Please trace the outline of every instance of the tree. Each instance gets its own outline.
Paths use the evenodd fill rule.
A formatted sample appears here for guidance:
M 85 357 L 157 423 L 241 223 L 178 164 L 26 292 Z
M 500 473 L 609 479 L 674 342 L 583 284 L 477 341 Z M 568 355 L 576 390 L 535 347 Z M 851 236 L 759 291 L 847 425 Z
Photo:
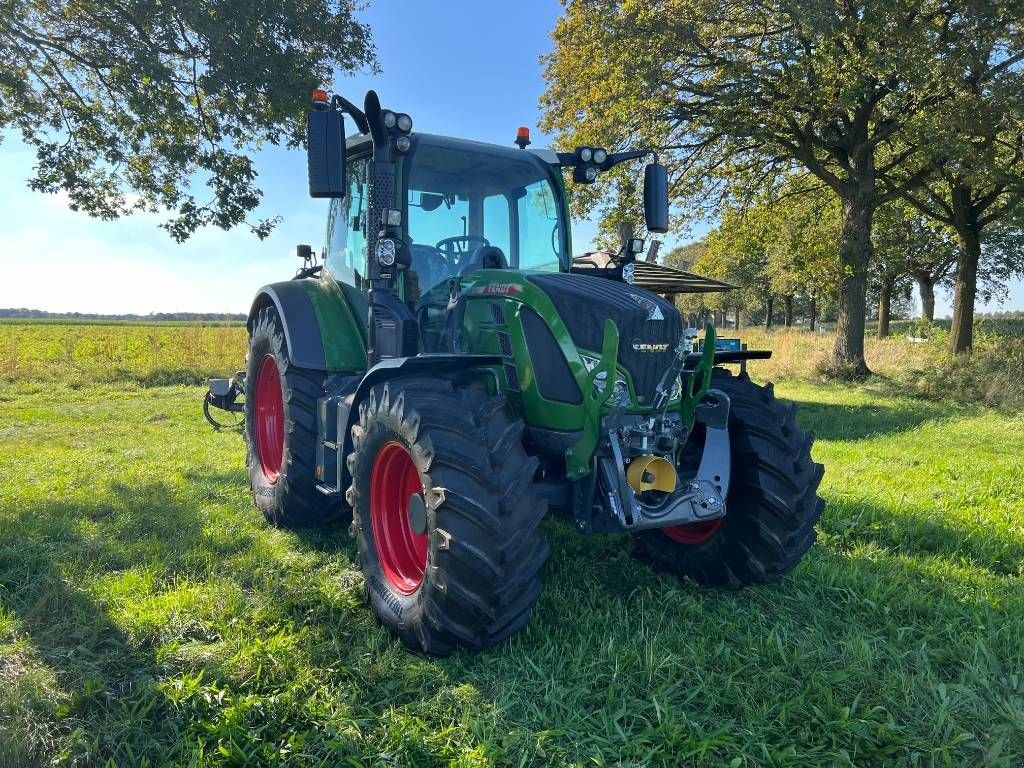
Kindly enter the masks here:
M 994 242 L 994 247 L 985 249 L 986 235 L 1000 229 L 1000 238 L 1007 234 L 1020 213 L 1024 194 L 1024 43 L 1021 36 L 1024 10 L 1019 3 L 1000 0 L 978 0 L 962 13 L 954 15 L 949 22 L 957 34 L 971 34 L 971 45 L 963 47 L 948 65 L 952 96 L 928 115 L 921 131 L 931 138 L 926 147 L 934 172 L 924 183 L 906 185 L 903 195 L 912 206 L 955 231 L 959 249 L 954 280 L 954 312 L 950 341 L 953 354 L 968 352 L 973 344 L 973 316 L 979 276 L 987 249 L 994 271 L 1024 269 L 1024 259 L 1011 257 Z M 974 23 L 975 14 L 998 20 L 997 24 Z M 889 172 L 898 176 L 899 168 Z
M 841 1 L 837 0 L 749 0 L 741 4 L 718 0 L 654 0 L 644 3 L 620 3 L 613 0 L 569 0 L 554 33 L 556 48 L 546 59 L 545 127 L 566 143 L 657 146 L 670 167 L 674 197 L 696 209 L 716 198 L 708 193 L 747 194 L 797 167 L 833 189 L 841 204 L 838 328 L 833 354 L 836 368 L 858 376 L 868 372 L 862 351 L 873 211 L 927 175 L 920 156 L 929 136 L 922 134 L 923 117 L 951 96 L 950 80 L 961 50 L 971 46 L 975 27 L 1006 25 L 1006 19 L 981 0 L 965 15 L 957 5 L 934 0 Z
M 934 292 L 935 276 L 945 274 L 955 259 L 956 251 L 951 242 L 947 228 L 937 225 L 902 201 L 892 201 L 879 209 L 873 233 L 875 260 L 872 272 L 879 301 L 878 320 L 878 338 L 886 338 L 889 334 L 889 322 L 893 297 L 897 290 L 905 288 L 908 280 L 915 279 L 921 288 L 923 314 L 930 320 L 934 314 Z
M 199 228 L 211 224 L 225 229 L 243 222 L 262 198 L 249 152 L 265 143 L 295 146 L 304 141 L 303 118 L 313 86 L 331 82 L 333 74 L 375 64 L 368 28 L 355 20 L 350 0 L 191 0 L 169 3 L 109 0 L 11 0 L 0 6 L 0 55 L 6 63 L 0 74 L 0 128 L 14 128 L 36 153 L 37 165 L 28 186 L 42 192 L 66 191 L 72 208 L 108 220 L 139 210 L 174 212 L 163 226 L 180 242 Z M 249 224 L 260 237 L 267 235 L 275 220 Z M 205 196 L 196 191 L 197 181 L 209 187 Z
M 832 191 L 820 186 L 808 186 L 795 179 L 783 187 L 785 193 L 778 198 L 760 202 L 770 213 L 768 253 L 769 257 L 767 270 L 774 291 L 787 297 L 787 325 L 791 325 L 793 296 L 801 296 L 807 307 L 808 326 L 813 330 L 822 304 L 830 302 L 839 281 L 838 248 L 839 222 L 839 203 Z
M 735 307 L 741 307 L 751 314 L 763 310 L 765 327 L 771 329 L 774 315 L 774 299 L 768 267 L 769 257 L 767 247 L 769 215 L 767 209 L 753 208 L 746 211 L 727 209 L 719 226 L 706 237 L 707 250 L 694 267 L 695 271 L 732 283 L 739 287 L 728 294 L 728 301 Z M 712 294 L 703 300 L 710 308 L 721 308 L 726 294 Z

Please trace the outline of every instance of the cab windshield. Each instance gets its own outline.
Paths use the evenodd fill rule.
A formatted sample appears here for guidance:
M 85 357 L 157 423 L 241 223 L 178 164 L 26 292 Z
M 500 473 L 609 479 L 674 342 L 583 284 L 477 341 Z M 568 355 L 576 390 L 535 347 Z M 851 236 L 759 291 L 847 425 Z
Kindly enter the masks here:
M 407 218 L 413 270 L 417 273 L 420 291 L 426 291 L 452 277 L 485 267 L 505 266 L 520 270 L 559 271 L 567 257 L 560 203 L 546 162 L 523 150 L 504 150 L 464 141 L 453 147 L 422 137 L 407 164 Z

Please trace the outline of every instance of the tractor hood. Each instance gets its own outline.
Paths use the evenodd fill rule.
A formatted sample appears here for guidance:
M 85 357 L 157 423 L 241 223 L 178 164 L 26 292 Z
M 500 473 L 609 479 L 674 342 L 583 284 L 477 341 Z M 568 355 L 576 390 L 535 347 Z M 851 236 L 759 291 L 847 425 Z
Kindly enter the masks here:
M 629 284 L 605 278 L 563 273 L 537 274 L 529 274 L 527 279 L 549 297 L 578 348 L 596 353 L 601 350 L 605 321 L 610 318 L 619 329 L 618 362 L 630 373 L 640 405 L 647 405 L 652 401 L 658 383 L 673 359 L 682 331 L 681 317 L 674 304 L 655 294 Z

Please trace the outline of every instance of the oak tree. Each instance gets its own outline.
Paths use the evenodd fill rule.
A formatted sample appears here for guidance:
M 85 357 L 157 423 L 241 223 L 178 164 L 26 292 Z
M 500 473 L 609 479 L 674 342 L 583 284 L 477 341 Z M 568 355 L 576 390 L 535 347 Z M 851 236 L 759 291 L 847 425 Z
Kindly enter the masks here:
M 303 119 L 312 87 L 332 81 L 334 75 L 375 64 L 369 29 L 355 18 L 352 0 L 183 0 L 169 3 L 149 0 L 9 0 L 0 5 L 0 129 L 13 129 L 37 154 L 30 188 L 44 192 L 65 191 L 73 208 L 107 220 L 139 210 L 171 213 L 164 226 L 179 242 L 205 224 L 226 228 L 245 222 L 262 197 L 251 153 L 263 144 L 299 145 L 303 140 Z M 267 235 L 274 219 L 249 223 L 256 235 Z

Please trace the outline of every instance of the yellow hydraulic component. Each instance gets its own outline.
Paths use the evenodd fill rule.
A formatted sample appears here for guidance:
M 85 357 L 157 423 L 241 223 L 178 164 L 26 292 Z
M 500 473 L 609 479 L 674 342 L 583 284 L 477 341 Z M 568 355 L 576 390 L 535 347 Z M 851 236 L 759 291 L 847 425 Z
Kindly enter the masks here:
M 645 455 L 634 459 L 629 465 L 626 472 L 626 480 L 636 493 L 653 490 L 671 493 L 676 489 L 677 477 L 675 468 L 671 462 L 663 457 L 652 455 Z

